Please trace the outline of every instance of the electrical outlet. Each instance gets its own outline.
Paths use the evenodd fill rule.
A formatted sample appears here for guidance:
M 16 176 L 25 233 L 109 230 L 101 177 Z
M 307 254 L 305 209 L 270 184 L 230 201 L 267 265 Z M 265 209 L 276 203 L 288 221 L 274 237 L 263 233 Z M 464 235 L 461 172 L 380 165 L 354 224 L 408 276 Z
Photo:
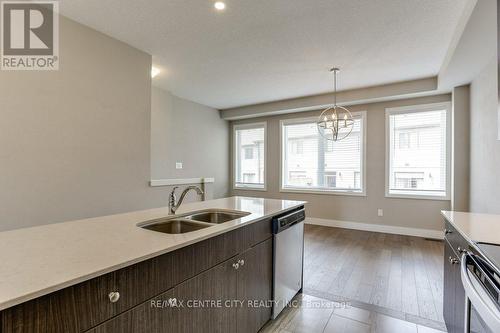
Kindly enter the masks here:
M 176 169 L 182 169 L 183 167 L 183 163 L 181 162 L 176 162 Z
M 381 217 L 383 216 L 383 209 L 380 209 L 379 207 L 378 212 L 378 216 Z

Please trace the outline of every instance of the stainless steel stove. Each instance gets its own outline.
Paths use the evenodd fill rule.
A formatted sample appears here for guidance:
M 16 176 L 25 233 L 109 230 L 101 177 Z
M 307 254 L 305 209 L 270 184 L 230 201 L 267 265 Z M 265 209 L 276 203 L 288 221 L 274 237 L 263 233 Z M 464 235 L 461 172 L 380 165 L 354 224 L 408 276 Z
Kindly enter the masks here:
M 481 252 L 485 258 L 485 259 L 489 261 L 492 266 L 498 270 L 500 270 L 500 245 L 495 244 L 481 243 L 477 243 L 476 245 Z
M 463 254 L 461 262 L 462 267 L 461 272 L 461 279 L 465 290 L 466 298 L 466 332 L 481 333 L 487 333 L 500 332 L 500 245 L 480 243 L 474 245 L 478 249 L 470 249 L 473 251 Z

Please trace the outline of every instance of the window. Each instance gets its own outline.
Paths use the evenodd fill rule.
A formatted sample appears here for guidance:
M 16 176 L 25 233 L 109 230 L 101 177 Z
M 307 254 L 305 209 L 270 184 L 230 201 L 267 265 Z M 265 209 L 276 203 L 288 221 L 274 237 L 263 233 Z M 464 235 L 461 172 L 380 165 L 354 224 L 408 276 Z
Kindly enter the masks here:
M 327 174 L 325 174 L 325 181 L 326 187 L 331 188 L 335 188 L 336 186 L 336 172 L 331 172 Z
M 410 147 L 409 140 L 409 133 L 405 132 L 401 132 L 400 134 L 399 132 L 399 148 L 401 149 L 405 149 Z
M 364 195 L 364 132 L 365 112 L 352 113 L 355 121 L 352 133 L 343 140 L 335 142 L 327 140 L 319 133 L 316 123 L 317 118 L 294 119 L 281 121 L 281 146 L 282 154 L 281 191 L 302 192 L 332 193 L 338 192 L 346 194 Z
M 405 172 L 396 172 L 395 174 L 395 178 L 396 188 L 415 189 L 416 189 L 421 186 L 424 180 L 424 173 L 422 172 L 417 173 Z
M 355 172 L 354 175 L 354 185 L 355 183 L 354 187 L 356 188 L 360 188 L 361 186 L 361 173 L 359 172 Z
M 303 171 L 290 171 L 289 174 L 289 179 L 290 179 L 296 184 L 300 184 L 304 186 L 310 186 L 312 183 L 312 179 L 307 177 L 307 173 Z
M 243 182 L 246 183 L 254 183 L 255 181 L 255 173 L 243 173 Z
M 235 125 L 233 129 L 233 134 L 234 156 L 233 160 L 234 188 L 265 189 L 265 175 L 266 133 L 266 123 L 253 124 Z
M 253 159 L 253 147 L 248 147 L 244 148 L 244 151 L 245 159 Z
M 300 141 L 291 142 L 291 149 L 293 154 L 303 154 L 303 142 L 302 140 L 298 140 Z
M 329 140 L 327 140 L 326 143 L 325 151 L 328 152 L 333 152 L 333 141 Z
M 427 198 L 448 200 L 449 190 L 450 163 L 449 112 L 450 106 L 448 102 L 436 104 L 388 109 L 386 110 L 387 132 L 387 164 L 386 195 L 392 197 Z

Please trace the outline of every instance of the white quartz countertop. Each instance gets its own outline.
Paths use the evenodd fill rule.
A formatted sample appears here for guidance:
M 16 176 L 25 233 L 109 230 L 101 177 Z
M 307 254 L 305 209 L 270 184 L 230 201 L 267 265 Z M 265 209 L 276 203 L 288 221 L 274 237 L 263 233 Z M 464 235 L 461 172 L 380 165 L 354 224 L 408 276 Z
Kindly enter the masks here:
M 475 243 L 483 242 L 482 243 L 500 244 L 500 215 L 474 213 L 447 211 L 441 211 L 442 215 L 470 242 Z
M 166 234 L 137 227 L 137 223 L 168 216 L 168 208 L 160 208 L 34 227 L 3 232 L 0 232 L 0 310 L 4 309 L 130 265 L 177 249 L 249 224 L 305 204 L 301 201 L 280 200 L 244 197 L 231 197 L 214 200 L 182 204 L 177 214 L 213 208 L 244 211 L 252 213 L 242 218 L 184 234 Z

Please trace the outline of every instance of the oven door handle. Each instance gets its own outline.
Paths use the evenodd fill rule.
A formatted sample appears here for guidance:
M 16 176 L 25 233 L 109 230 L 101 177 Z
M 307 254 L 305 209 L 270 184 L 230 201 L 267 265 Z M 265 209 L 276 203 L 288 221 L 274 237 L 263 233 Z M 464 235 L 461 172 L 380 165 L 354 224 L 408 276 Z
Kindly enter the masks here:
M 467 297 L 475 308 L 477 313 L 479 314 L 487 326 L 494 332 L 500 332 L 500 312 L 490 298 L 489 294 L 483 289 L 475 276 L 468 271 L 467 264 L 467 258 L 469 254 L 463 252 L 461 259 L 461 280 Z

